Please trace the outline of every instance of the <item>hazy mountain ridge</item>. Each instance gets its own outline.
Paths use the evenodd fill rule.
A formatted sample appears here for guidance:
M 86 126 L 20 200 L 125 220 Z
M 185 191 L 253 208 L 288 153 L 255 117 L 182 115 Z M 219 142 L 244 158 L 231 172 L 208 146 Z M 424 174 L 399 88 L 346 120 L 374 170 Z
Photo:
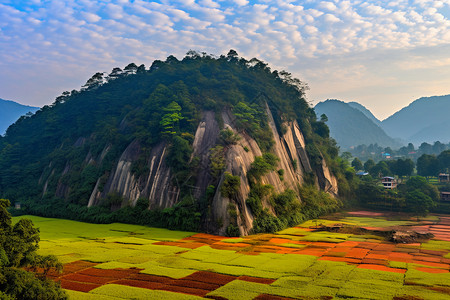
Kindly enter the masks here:
M 357 102 L 348 102 L 348 103 L 350 106 L 359 110 L 367 117 L 373 121 L 377 126 L 381 126 L 381 121 L 373 115 L 371 111 L 361 104 Z
M 328 118 L 327 125 L 329 126 L 331 135 L 338 143 L 342 149 L 347 149 L 353 146 L 364 144 L 368 145 L 377 143 L 378 145 L 394 147 L 400 146 L 399 142 L 390 137 L 376 124 L 367 115 L 375 117 L 366 109 L 361 105 L 357 105 L 357 103 L 350 104 L 339 100 L 330 99 L 319 103 L 315 106 L 316 115 L 326 114 Z M 368 112 L 364 113 L 360 108 L 363 108 Z
M 447 122 L 450 111 L 450 95 L 439 96 L 423 97 L 416 100 L 407 106 L 381 122 L 381 127 L 390 135 L 417 144 L 424 142 L 430 143 L 435 141 L 439 141 L 446 143 L 450 141 L 450 133 Z
M 39 109 L 38 107 L 34 107 L 20 104 L 16 102 L 10 100 L 0 99 L 0 135 L 4 134 L 7 128 L 13 123 L 21 116 L 26 114 L 29 112 L 33 112 L 33 113 Z

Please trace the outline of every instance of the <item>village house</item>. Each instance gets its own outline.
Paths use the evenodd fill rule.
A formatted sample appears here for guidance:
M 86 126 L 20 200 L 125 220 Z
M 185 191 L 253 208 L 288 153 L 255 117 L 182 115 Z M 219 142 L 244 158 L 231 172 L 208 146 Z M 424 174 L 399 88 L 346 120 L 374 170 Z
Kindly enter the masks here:
M 450 202 L 450 192 L 443 192 L 439 193 L 441 194 L 441 201 L 446 202 Z
M 440 173 L 438 176 L 440 184 L 441 183 L 446 183 L 450 182 L 450 175 L 446 173 Z
M 393 189 L 397 187 L 397 182 L 395 178 L 393 177 L 386 176 L 386 177 L 381 178 L 381 183 L 382 183 L 384 188 L 387 189 Z

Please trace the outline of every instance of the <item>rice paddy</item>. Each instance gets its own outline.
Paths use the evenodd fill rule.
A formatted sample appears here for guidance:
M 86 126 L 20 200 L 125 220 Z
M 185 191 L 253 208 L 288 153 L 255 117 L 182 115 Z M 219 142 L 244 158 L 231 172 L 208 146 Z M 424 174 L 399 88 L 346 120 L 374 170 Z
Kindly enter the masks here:
M 91 224 L 65 220 L 28 216 L 40 230 L 41 238 L 39 254 L 55 254 L 65 266 L 63 274 L 49 274 L 55 281 L 59 281 L 71 299 L 196 299 L 204 298 L 223 299 L 443 299 L 450 299 L 450 235 L 450 218 L 446 216 L 436 216 L 422 220 L 388 220 L 381 215 L 374 215 L 367 212 L 357 212 L 328 219 L 310 221 L 274 234 L 262 234 L 236 238 L 231 238 L 191 232 L 182 232 L 124 224 Z M 317 224 L 332 225 L 338 223 L 378 229 L 406 226 L 434 233 L 436 237 L 423 243 L 397 244 L 391 243 L 376 235 L 367 234 L 363 235 L 316 231 Z

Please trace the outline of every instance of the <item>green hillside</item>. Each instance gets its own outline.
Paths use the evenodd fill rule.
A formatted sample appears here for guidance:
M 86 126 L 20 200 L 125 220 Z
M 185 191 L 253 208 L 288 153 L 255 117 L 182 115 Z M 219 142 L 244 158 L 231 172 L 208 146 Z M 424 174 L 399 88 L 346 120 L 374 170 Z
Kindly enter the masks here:
M 338 191 L 323 162 L 325 158 L 335 174 L 338 168 L 334 160 L 337 156 L 337 150 L 328 136 L 328 129 L 324 123 L 316 121 L 316 115 L 304 98 L 304 84 L 286 72 L 273 71 L 263 62 L 256 59 L 244 60 L 233 51 L 218 58 L 190 51 L 181 61 L 171 55 L 164 61 L 155 61 L 149 69 L 131 64 L 123 69 L 116 68 L 108 75 L 97 73 L 79 91 L 65 92 L 51 105 L 43 107 L 31 116 L 23 117 L 8 129 L 5 137 L 0 138 L 0 197 L 22 204 L 23 210 L 31 213 L 100 222 L 116 221 L 142 223 L 176 228 L 209 230 L 215 232 L 240 228 L 242 235 L 252 228 L 252 219 L 247 219 L 244 225 L 236 216 L 246 211 L 246 215 L 256 214 L 260 230 L 265 231 L 273 215 L 262 209 L 261 203 L 270 200 L 277 216 L 284 215 L 283 221 L 276 221 L 276 229 L 297 221 L 281 209 L 292 204 L 292 212 L 301 212 L 298 184 L 318 184 L 322 189 Z M 273 189 L 256 191 L 265 175 Z M 287 150 L 283 134 L 293 132 L 295 140 Z M 235 166 L 236 157 L 244 157 L 243 166 Z M 252 191 L 251 210 L 247 202 L 249 187 Z M 252 177 L 247 177 L 242 168 L 251 170 Z M 276 194 L 285 192 L 285 198 L 277 198 Z M 281 207 L 276 201 L 285 201 Z

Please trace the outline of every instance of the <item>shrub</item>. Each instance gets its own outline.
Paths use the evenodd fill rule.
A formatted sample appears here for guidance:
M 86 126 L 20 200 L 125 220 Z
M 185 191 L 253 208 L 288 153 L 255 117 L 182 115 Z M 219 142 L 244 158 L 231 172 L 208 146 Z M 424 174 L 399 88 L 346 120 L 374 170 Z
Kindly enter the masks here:
M 241 138 L 238 134 L 234 133 L 232 129 L 227 128 L 220 131 L 220 138 L 221 142 L 225 145 L 233 145 L 237 143 Z
M 225 177 L 220 190 L 223 196 L 230 198 L 234 197 L 238 192 L 239 191 L 240 183 L 240 177 L 238 176 L 234 176 L 230 173 L 229 172 L 225 172 Z
M 257 156 L 252 164 L 251 163 L 250 169 L 248 172 L 248 177 L 254 179 L 255 181 L 259 181 L 261 177 L 268 173 L 268 172 L 276 170 L 276 166 L 280 159 L 273 154 L 271 153 L 265 153 L 261 156 Z

